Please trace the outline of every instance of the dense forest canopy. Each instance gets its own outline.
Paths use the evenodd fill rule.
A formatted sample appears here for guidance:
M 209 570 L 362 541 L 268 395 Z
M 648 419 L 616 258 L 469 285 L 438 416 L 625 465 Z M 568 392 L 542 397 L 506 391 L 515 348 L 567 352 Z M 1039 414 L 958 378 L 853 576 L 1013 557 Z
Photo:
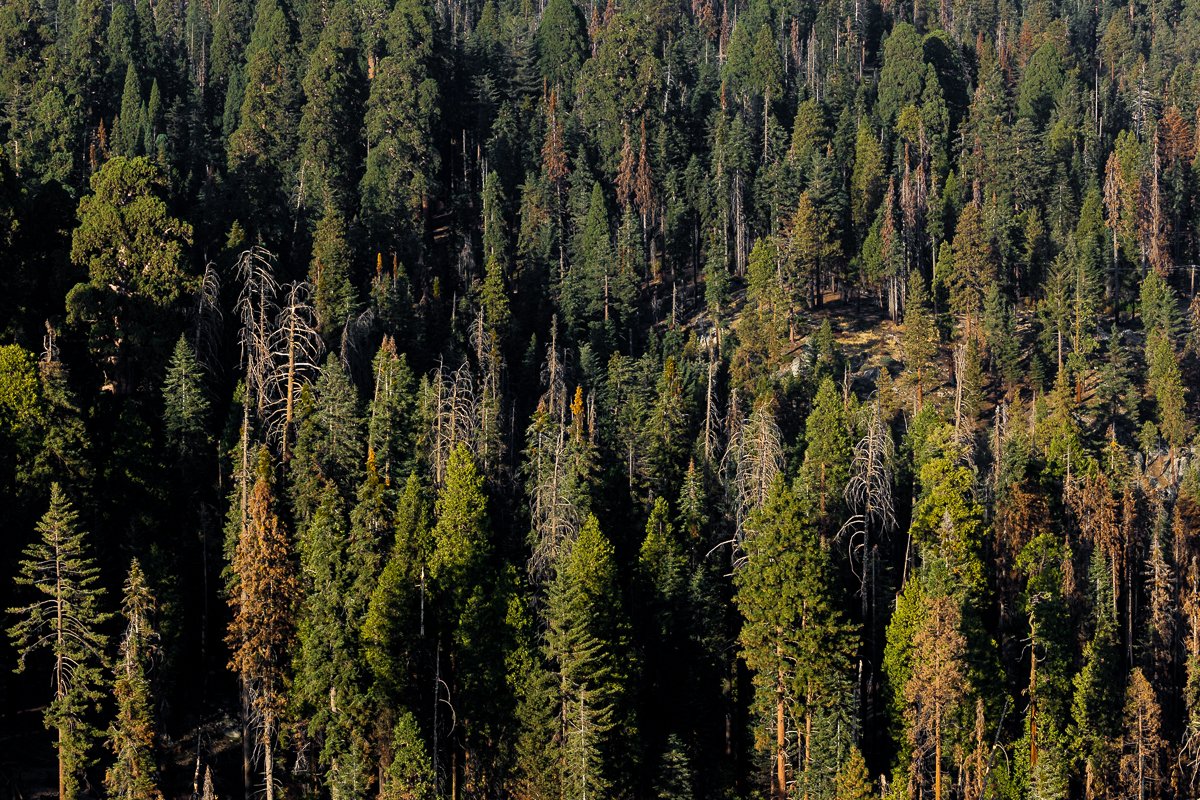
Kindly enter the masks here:
M 1200 3 L 1195 0 L 819 0 L 0 0 L 0 527 L 0 609 L 0 786 L 6 797 L 642 800 L 691 798 L 1012 800 L 1193 798 L 1200 792 L 1200 378 Z

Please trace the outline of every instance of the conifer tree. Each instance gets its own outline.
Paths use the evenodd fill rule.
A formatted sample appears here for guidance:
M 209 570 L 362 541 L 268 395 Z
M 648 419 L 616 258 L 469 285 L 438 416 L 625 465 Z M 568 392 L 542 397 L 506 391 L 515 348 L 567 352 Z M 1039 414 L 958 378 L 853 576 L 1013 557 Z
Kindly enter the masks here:
M 210 402 L 204 385 L 202 369 L 191 346 L 185 337 L 181 336 L 172 354 L 163 386 L 164 411 L 163 418 L 167 442 L 174 454 L 186 461 L 196 458 L 204 451 L 210 441 L 208 429 Z
M 410 712 L 404 711 L 395 725 L 390 742 L 391 759 L 381 777 L 379 793 L 380 800 L 434 800 L 438 795 L 436 777 L 414 716 Z
M 139 79 L 134 64 L 130 63 L 127 69 L 124 81 L 124 90 L 122 95 L 119 115 L 110 140 L 116 155 L 131 158 L 142 155 L 143 129 L 143 104 Z
M 377 466 L 385 482 L 399 479 L 415 466 L 416 436 L 416 404 L 414 378 L 405 355 L 397 352 L 395 338 L 385 336 L 373 361 L 374 391 L 368 406 L 368 451 L 374 454 Z
M 812 410 L 805 423 L 806 446 L 802 472 L 802 478 L 816 499 L 818 516 L 827 535 L 830 531 L 830 524 L 835 523 L 843 507 L 842 497 L 850 476 L 850 466 L 853 455 L 844 399 L 832 380 L 827 377 L 821 383 L 814 398 Z
M 348 534 L 344 503 L 335 485 L 327 484 L 321 494 L 319 505 L 301 529 L 297 546 L 303 596 L 297 616 L 295 655 L 290 699 L 298 719 L 306 720 L 307 733 L 317 745 L 323 780 L 334 799 L 358 797 L 366 790 L 370 776 L 364 733 L 369 729 L 357 629 L 345 621 L 359 619 L 365 610 L 366 598 L 361 595 L 366 583 L 357 572 L 353 541 Z
M 412 673 L 417 640 L 425 637 L 425 596 L 428 559 L 431 551 L 429 511 L 419 478 L 414 472 L 409 477 L 399 498 L 395 524 L 395 535 L 389 554 L 370 597 L 361 633 L 365 658 L 374 679 L 375 700 L 386 706 L 405 689 L 405 678 Z
M 966 657 L 967 643 L 961 631 L 961 611 L 955 598 L 941 593 L 929 597 L 923 623 L 917 628 L 912 641 L 912 671 L 904 689 L 906 704 L 905 718 L 912 755 L 909 789 L 910 793 L 922 794 L 923 787 L 931 786 L 933 798 L 943 798 L 949 734 L 962 710 L 968 690 L 964 661 Z
M 868 800 L 875 795 L 872 780 L 868 772 L 866 764 L 861 751 L 858 747 L 851 747 L 848 756 L 839 768 L 835 782 L 834 796 L 835 800 Z
M 543 76 L 550 86 L 558 90 L 557 94 L 568 97 L 572 96 L 572 89 L 585 54 L 585 36 L 578 9 L 571 0 L 550 0 L 544 8 L 537 31 L 537 46 L 539 66 Z
M 1121 761 L 1121 783 L 1128 797 L 1144 800 L 1148 797 L 1158 796 L 1163 767 L 1162 760 L 1165 745 L 1161 731 L 1161 712 L 1154 688 L 1144 675 L 1140 668 L 1134 668 L 1131 674 L 1125 702 L 1125 751 Z
M 433 132 L 438 120 L 438 84 L 429 71 L 434 52 L 434 25 L 431 6 L 417 0 L 403 0 L 396 4 L 387 20 L 385 39 L 386 54 L 379 60 L 366 105 L 365 123 L 368 152 L 361 186 L 362 216 L 372 244 L 378 249 L 406 252 L 419 234 L 419 228 L 439 165 L 438 153 L 433 142 Z
M 354 197 L 359 171 L 359 141 L 357 125 L 363 112 L 363 78 L 359 66 L 353 5 L 348 2 L 336 2 L 308 61 L 303 83 L 305 100 L 299 121 L 299 157 L 298 205 L 315 210 L 324 209 L 324 215 L 351 216 L 355 210 Z
M 237 127 L 229 136 L 228 165 L 239 189 L 243 226 L 277 243 L 287 226 L 284 220 L 295 217 L 288 199 L 294 188 L 297 117 L 299 113 L 301 94 L 292 24 L 279 0 L 257 0 L 253 31 L 246 50 L 245 85 Z
M 745 619 L 739 638 L 743 657 L 753 674 L 756 747 L 770 755 L 771 798 L 787 798 L 793 779 L 810 792 L 824 792 L 829 775 L 818 767 L 829 742 L 823 741 L 821 719 L 845 715 L 855 643 L 853 629 L 845 622 L 833 599 L 829 557 L 816 532 L 815 513 L 778 478 L 765 505 L 750 516 L 744 543 L 745 562 L 734 574 L 736 604 Z
M 985 228 L 981 206 L 975 202 L 966 206 L 958 220 L 953 241 L 953 264 L 948 273 L 951 309 L 962 319 L 963 332 L 966 337 L 978 336 L 977 326 L 988 287 L 997 280 L 993 250 Z
M 331 202 L 326 204 L 325 212 L 317 224 L 314 234 L 312 260 L 309 270 L 309 282 L 312 286 L 314 307 L 321 334 L 327 342 L 335 345 L 340 344 L 340 337 L 357 305 L 354 288 L 351 282 L 351 273 L 353 253 L 348 240 L 348 232 L 345 220 L 336 209 L 336 205 Z
M 124 589 L 123 612 L 127 625 L 121 644 L 113 693 L 117 703 L 117 715 L 109 730 L 108 744 L 115 756 L 115 762 L 106 774 L 105 783 L 109 796 L 121 800 L 161 800 L 162 794 L 157 785 L 158 770 L 155 751 L 157 740 L 152 687 L 149 674 L 158 650 L 158 639 L 154 624 L 155 601 L 136 558 L 131 565 Z
M 243 712 L 261 757 L 263 790 L 267 800 L 274 800 L 277 780 L 275 772 L 276 742 L 286 704 L 286 680 L 294 636 L 295 616 L 299 593 L 290 537 L 278 512 L 270 456 L 265 447 L 258 452 L 252 491 L 248 499 L 246 523 L 238 536 L 231 564 L 232 583 L 229 598 L 233 614 L 227 638 L 231 651 L 230 669 L 238 674 L 243 686 Z
M 32 589 L 36 597 L 26 605 L 8 609 L 18 620 L 8 631 L 18 655 L 18 671 L 24 671 L 30 659 L 47 650 L 52 657 L 50 673 L 53 695 L 43 714 L 47 728 L 56 731 L 59 798 L 80 796 L 82 771 L 90 763 L 89 748 L 96 733 L 88 717 L 103 694 L 106 639 L 101 630 L 111 615 L 101 610 L 102 590 L 98 584 L 99 570 L 89 552 L 86 533 L 78 527 L 78 515 L 58 483 L 51 486 L 49 509 L 37 524 L 38 538 L 24 550 L 15 584 Z
M 933 371 L 933 360 L 936 356 L 939 336 L 930 305 L 924 279 L 915 269 L 909 276 L 907 296 L 905 307 L 902 343 L 906 369 L 911 373 L 915 388 L 914 409 L 919 413 L 922 407 L 925 389 L 932 384 L 928 377 Z
M 108 379 L 107 387 L 120 394 L 137 386 L 132 371 L 139 365 L 148 372 L 165 359 L 170 344 L 155 334 L 165 313 L 192 288 L 193 280 L 186 271 L 185 253 L 192 240 L 192 226 L 170 215 L 166 201 L 167 181 L 152 161 L 143 157 L 131 159 L 114 157 L 91 177 L 92 193 L 79 201 L 79 225 L 72 234 L 71 259 L 77 265 L 88 269 L 88 280 L 77 285 L 67 296 L 68 319 L 87 325 L 91 347 Z
M 557 679 L 558 702 L 562 727 L 558 757 L 563 776 L 563 797 L 580 799 L 620 793 L 629 780 L 629 743 L 637 730 L 628 712 L 629 678 L 634 673 L 630 661 L 628 625 L 621 604 L 613 546 L 603 534 L 595 517 L 591 515 L 562 557 L 547 598 L 546 617 L 546 648 Z
M 316 506 L 324 480 L 333 483 L 347 499 L 359 482 L 365 460 L 363 452 L 363 421 L 359 408 L 358 394 L 337 357 L 331 354 L 324 364 L 315 386 L 305 388 L 297 415 L 297 435 L 289 470 L 291 499 L 298 519 L 303 522 Z
M 614 259 L 612 244 L 612 234 L 603 192 L 599 182 L 594 182 L 590 193 L 585 215 L 577 224 L 578 235 L 570 268 L 564 280 L 560 302 L 569 329 L 579 342 L 588 341 L 592 333 L 603 331 L 610 319 Z

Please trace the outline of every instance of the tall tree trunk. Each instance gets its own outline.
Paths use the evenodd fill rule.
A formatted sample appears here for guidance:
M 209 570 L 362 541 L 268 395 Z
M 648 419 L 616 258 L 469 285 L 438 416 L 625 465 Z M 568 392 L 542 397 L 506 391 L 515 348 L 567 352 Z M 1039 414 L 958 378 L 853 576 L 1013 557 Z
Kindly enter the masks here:
M 942 768 L 941 755 L 942 751 L 941 732 L 941 707 L 940 702 L 935 704 L 935 761 L 934 800 L 941 800 L 942 796 Z
M 780 800 L 785 800 L 787 795 L 786 786 L 786 734 L 784 700 L 784 676 L 782 663 L 778 669 L 776 693 L 776 797 Z M 782 658 L 782 649 L 781 644 L 777 643 L 776 648 L 777 658 Z
M 263 715 L 263 728 L 262 732 L 263 744 L 265 794 L 265 800 L 274 800 L 273 753 L 274 713 L 267 709 Z

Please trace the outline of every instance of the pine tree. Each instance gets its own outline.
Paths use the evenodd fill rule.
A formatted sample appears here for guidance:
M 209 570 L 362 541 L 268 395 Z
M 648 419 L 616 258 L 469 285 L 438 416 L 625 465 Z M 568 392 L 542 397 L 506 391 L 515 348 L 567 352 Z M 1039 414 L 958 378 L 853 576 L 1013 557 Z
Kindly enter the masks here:
M 911 372 L 915 386 L 914 408 L 918 413 L 922 407 L 925 388 L 933 382 L 926 378 L 933 370 L 933 360 L 936 356 L 939 336 L 930 305 L 924 279 L 916 270 L 910 273 L 904 316 L 904 328 L 902 342 L 906 369 Z
M 557 90 L 558 94 L 569 97 L 573 95 L 572 89 L 585 55 L 585 38 L 582 21 L 576 6 L 571 0 L 550 0 L 544 8 L 537 31 L 537 47 L 539 66 L 543 76 L 549 85 Z
M 1083 666 L 1074 678 L 1074 695 L 1072 703 L 1073 741 L 1073 754 L 1084 766 L 1084 776 L 1090 791 L 1097 792 L 1109 776 L 1114 776 L 1116 765 L 1112 747 L 1119 738 L 1122 703 L 1120 668 L 1121 655 L 1113 585 L 1109 578 L 1108 562 L 1103 553 L 1098 550 L 1093 552 L 1088 578 L 1092 588 L 1094 627 L 1083 649 Z
M 309 59 L 303 82 L 305 101 L 299 120 L 299 194 L 296 204 L 315 210 L 323 208 L 325 216 L 336 214 L 346 217 L 353 214 L 360 158 L 358 123 L 363 113 L 363 77 L 359 66 L 353 4 L 339 1 L 334 6 Z
M 286 229 L 284 220 L 294 216 L 288 199 L 293 193 L 293 179 L 298 171 L 295 164 L 297 119 L 300 109 L 301 93 L 292 25 L 279 0 L 257 0 L 253 31 L 246 51 L 245 84 L 237 127 L 228 138 L 228 167 L 240 192 L 243 226 L 275 243 Z
M 111 139 L 116 155 L 132 158 L 143 154 L 143 116 L 144 110 L 139 79 L 134 64 L 130 63 L 126 72 L 119 116 L 115 125 Z
M 886 185 L 885 175 L 887 162 L 884 151 L 871 127 L 864 122 L 859 125 L 856 138 L 855 159 L 851 179 L 852 201 L 851 206 L 852 220 L 860 238 L 864 236 L 867 227 L 873 218 L 877 204 L 881 201 Z
M 619 793 L 629 780 L 627 742 L 632 741 L 636 729 L 628 711 L 629 679 L 634 673 L 630 660 L 627 624 L 622 607 L 613 547 L 600 530 L 598 521 L 591 515 L 562 557 L 554 580 L 549 590 L 545 615 L 547 655 L 555 671 L 562 732 L 558 746 L 564 796 L 576 800 Z
M 170 361 L 162 389 L 164 402 L 163 418 L 167 443 L 172 452 L 183 461 L 189 461 L 200 456 L 212 441 L 208 429 L 210 402 L 204 384 L 202 369 L 191 346 L 182 335 L 177 342 Z
M 243 712 L 261 755 L 263 787 L 267 800 L 274 800 L 276 788 L 275 762 L 277 737 L 286 703 L 286 679 L 292 643 L 299 589 L 294 567 L 290 537 L 278 512 L 269 452 L 263 447 L 258 454 L 253 486 L 247 505 L 247 520 L 238 537 L 231 565 L 232 583 L 229 600 L 233 613 L 227 638 L 231 653 L 230 668 L 239 675 L 243 689 Z
M 352 551 L 354 544 L 348 533 L 344 502 L 335 486 L 328 484 L 321 493 L 319 505 L 299 532 L 298 550 L 303 599 L 297 616 L 296 633 L 297 650 L 294 661 L 290 699 L 298 719 L 306 720 L 307 733 L 318 746 L 319 763 L 324 769 L 323 779 L 333 799 L 360 797 L 370 781 L 370 765 L 366 755 L 364 732 L 370 728 L 358 643 L 358 631 L 345 621 L 361 618 L 366 606 L 366 581 L 374 575 L 360 576 Z
M 985 228 L 981 206 L 976 203 L 970 203 L 963 210 L 956 227 L 953 243 L 953 264 L 948 274 L 951 308 L 962 320 L 964 337 L 978 336 L 976 328 L 983 306 L 983 301 L 989 286 L 996 281 L 996 271 L 992 246 Z
M 829 775 L 818 766 L 827 745 L 822 719 L 846 715 L 855 643 L 853 630 L 844 620 L 833 599 L 830 559 L 817 534 L 815 514 L 778 478 L 765 505 L 750 516 L 744 543 L 744 564 L 734 573 L 735 602 L 744 619 L 739 639 L 747 667 L 752 671 L 754 687 L 755 738 L 758 749 L 771 754 L 771 797 L 786 798 L 793 778 L 808 792 L 826 792 Z
M 923 623 L 916 631 L 912 641 L 912 671 L 904 689 L 906 703 L 905 718 L 913 760 L 909 777 L 911 793 L 921 794 L 927 784 L 930 760 L 932 762 L 932 797 L 944 797 L 944 778 L 949 732 L 967 697 L 968 688 L 964 662 L 968 645 L 961 631 L 961 611 L 955 598 L 944 595 L 930 596 Z
M 394 475 L 397 480 L 415 466 L 416 436 L 416 403 L 414 378 L 405 355 L 397 353 L 395 341 L 391 336 L 385 336 L 373 361 L 374 392 L 368 407 L 368 451 L 372 453 L 385 482 L 390 482 Z
M 915 27 L 908 22 L 899 22 L 893 28 L 883 44 L 883 66 L 880 72 L 879 83 L 877 113 L 884 122 L 891 123 L 904 108 L 919 101 L 923 91 L 925 73 L 921 38 Z
M 852 747 L 845 761 L 839 769 L 835 781 L 834 800 L 870 800 L 875 794 L 872 780 L 868 772 L 861 750 L 857 747 Z
M 801 195 L 795 212 L 791 218 L 782 254 L 786 268 L 788 292 L 792 314 L 797 313 L 806 302 L 812 305 L 820 305 L 824 282 L 829 275 L 826 270 L 840 249 L 833 235 L 833 226 L 830 220 L 815 204 L 808 191 Z
M 391 759 L 382 774 L 379 794 L 380 800 L 434 800 L 438 795 L 436 780 L 426 747 L 421 738 L 416 720 L 411 713 L 404 711 L 395 725 L 390 742 Z
M 826 534 L 831 532 L 830 526 L 838 521 L 843 506 L 842 497 L 850 476 L 850 466 L 853 455 L 844 398 L 832 380 L 827 377 L 821 383 L 814 398 L 812 410 L 805 423 L 806 447 L 801 476 L 817 501 L 818 516 Z
M 418 0 L 398 1 L 386 22 L 386 54 L 378 63 L 366 107 L 365 123 L 368 152 L 364 175 L 361 183 L 362 215 L 372 245 L 378 250 L 406 252 L 420 233 L 420 224 L 438 169 L 438 152 L 433 145 L 433 131 L 438 119 L 438 85 L 430 70 L 434 52 L 434 26 L 431 7 Z
M 591 189 L 585 217 L 577 222 L 578 237 L 574 247 L 572 263 L 563 283 L 560 302 L 568 328 L 579 342 L 586 342 L 594 331 L 602 331 L 609 320 L 614 258 L 612 244 L 612 235 L 603 191 L 599 182 L 595 182 Z
M 357 301 L 351 279 L 353 252 L 348 240 L 348 232 L 345 220 L 337 210 L 335 204 L 331 202 L 326 204 L 325 212 L 317 224 L 314 234 L 312 261 L 309 270 L 309 282 L 313 288 L 313 301 L 321 333 L 327 343 L 340 344 L 341 333 L 357 309 Z
M 374 680 L 374 700 L 385 707 L 390 706 L 406 686 L 406 677 L 412 673 L 416 641 L 425 637 L 426 570 L 431 549 L 429 512 L 420 481 L 415 473 L 410 475 L 398 501 L 394 542 L 370 597 L 361 633 L 364 655 Z
M 349 498 L 360 481 L 364 463 L 364 421 L 360 413 L 358 393 L 337 356 L 331 355 L 322 367 L 316 384 L 310 389 L 306 387 L 297 414 L 297 435 L 289 470 L 289 492 L 298 521 L 304 521 L 318 503 L 323 481 L 332 482 L 345 498 Z
M 163 800 L 157 784 L 158 771 L 155 751 L 157 740 L 152 687 L 148 674 L 158 649 L 158 639 L 153 620 L 155 602 L 137 559 L 132 562 L 124 590 L 123 613 L 128 625 L 121 643 L 113 694 L 117 703 L 117 716 L 110 728 L 108 744 L 117 759 L 106 775 L 105 784 L 109 797 L 125 800 Z
M 53 697 L 43 713 L 46 727 L 55 731 L 58 760 L 58 796 L 64 798 L 80 796 L 82 771 L 90 763 L 89 749 L 96 732 L 89 721 L 89 714 L 102 696 L 106 638 L 101 630 L 111 615 L 101 610 L 102 590 L 97 584 L 100 572 L 89 552 L 86 533 L 78 528 L 78 515 L 58 483 L 51 486 L 49 509 L 36 526 L 40 538 L 25 549 L 15 581 L 18 586 L 30 587 L 38 598 L 25 605 L 7 610 L 18 619 L 8 631 L 18 655 L 18 671 L 25 671 L 29 658 L 47 649 L 52 656 L 51 677 Z
M 1127 796 L 1139 800 L 1159 796 L 1159 784 L 1162 778 L 1162 759 L 1165 746 L 1161 730 L 1161 712 L 1154 688 L 1144 675 L 1140 668 L 1134 668 L 1131 674 L 1125 702 L 1125 751 L 1121 763 L 1121 783 Z

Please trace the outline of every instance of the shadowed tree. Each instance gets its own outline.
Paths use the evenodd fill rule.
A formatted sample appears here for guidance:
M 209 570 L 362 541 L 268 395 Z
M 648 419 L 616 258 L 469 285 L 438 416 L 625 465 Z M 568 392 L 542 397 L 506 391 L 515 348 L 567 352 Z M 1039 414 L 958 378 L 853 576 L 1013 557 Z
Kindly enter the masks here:
M 231 653 L 230 668 L 241 678 L 243 694 L 243 712 L 261 758 L 263 791 L 267 800 L 274 800 L 277 780 L 275 773 L 276 741 L 286 698 L 286 677 L 294 634 L 295 616 L 299 592 L 290 537 L 278 512 L 269 452 L 263 447 L 258 454 L 253 488 L 248 499 L 247 519 L 238 536 L 231 566 L 232 577 L 229 600 L 233 613 L 227 638 Z M 246 786 L 247 796 L 252 792 L 252 786 Z
M 158 650 L 158 638 L 153 622 L 156 603 L 136 558 L 131 565 L 124 589 L 123 612 L 127 625 L 121 644 L 113 693 L 117 703 L 117 715 L 109 730 L 109 744 L 116 761 L 106 774 L 105 784 L 109 797 L 119 800 L 162 800 L 162 794 L 158 787 L 158 770 L 155 749 L 157 745 L 157 728 L 154 711 L 154 698 L 149 673 Z

